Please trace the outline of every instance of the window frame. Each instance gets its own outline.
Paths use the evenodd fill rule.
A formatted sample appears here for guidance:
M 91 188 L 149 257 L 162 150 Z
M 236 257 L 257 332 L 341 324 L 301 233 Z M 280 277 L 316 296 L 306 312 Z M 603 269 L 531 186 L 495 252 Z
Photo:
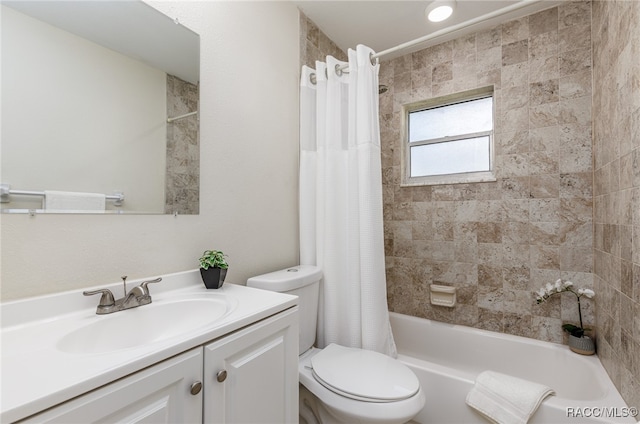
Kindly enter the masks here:
M 496 116 L 496 104 L 495 91 L 493 85 L 476 89 L 402 105 L 402 135 L 401 186 L 434 185 L 497 181 L 495 174 L 495 155 L 494 140 Z M 468 133 L 440 138 L 409 142 L 409 117 L 410 113 L 447 106 L 488 97 L 492 97 L 492 130 L 475 133 Z M 448 174 L 420 176 L 411 177 L 411 147 L 462 140 L 483 136 L 489 136 L 489 170 Z

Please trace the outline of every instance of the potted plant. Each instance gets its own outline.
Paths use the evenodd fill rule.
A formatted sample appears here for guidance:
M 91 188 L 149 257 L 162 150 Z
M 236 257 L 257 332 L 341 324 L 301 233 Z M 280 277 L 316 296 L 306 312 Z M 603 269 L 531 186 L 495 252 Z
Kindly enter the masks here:
M 584 334 L 585 330 L 583 325 L 580 300 L 583 295 L 591 299 L 595 294 L 593 290 L 580 288 L 575 290 L 571 281 L 563 281 L 559 279 L 553 284 L 548 283 L 545 287 L 540 289 L 535 293 L 538 304 L 542 303 L 554 295 L 569 292 L 576 296 L 578 304 L 579 322 L 579 326 L 567 323 L 562 325 L 563 330 L 569 333 L 569 346 L 571 350 L 577 353 L 585 355 L 593 355 L 595 351 L 594 341 L 588 336 Z
M 199 260 L 200 266 L 200 272 L 204 283 L 207 289 L 217 289 L 222 286 L 229 266 L 225 258 L 226 256 L 222 251 L 216 250 L 206 250 L 200 258 Z

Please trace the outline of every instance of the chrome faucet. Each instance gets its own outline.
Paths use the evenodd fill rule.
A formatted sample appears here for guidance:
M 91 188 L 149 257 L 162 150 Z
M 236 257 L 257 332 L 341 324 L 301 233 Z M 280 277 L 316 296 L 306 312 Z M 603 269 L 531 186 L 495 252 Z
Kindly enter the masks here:
M 160 277 L 153 280 L 145 281 L 127 292 L 126 283 L 127 276 L 122 277 L 125 295 L 122 298 L 115 300 L 112 292 L 108 289 L 100 289 L 92 291 L 84 291 L 83 295 L 88 296 L 98 294 L 102 294 L 96 310 L 97 315 L 108 314 L 152 303 L 152 299 L 148 287 L 149 284 L 163 281 Z

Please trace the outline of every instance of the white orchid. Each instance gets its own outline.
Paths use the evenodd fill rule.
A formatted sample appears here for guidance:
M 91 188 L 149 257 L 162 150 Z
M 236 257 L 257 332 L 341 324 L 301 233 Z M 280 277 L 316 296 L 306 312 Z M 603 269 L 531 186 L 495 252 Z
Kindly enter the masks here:
M 577 298 L 580 323 L 580 328 L 571 324 L 564 324 L 563 328 L 568 331 L 573 335 L 580 338 L 584 333 L 581 310 L 580 297 L 585 296 L 588 298 L 592 298 L 595 296 L 595 292 L 590 289 L 580 288 L 574 290 L 572 281 L 563 281 L 559 278 L 554 284 L 548 283 L 533 294 L 536 294 L 536 300 L 538 304 L 542 303 L 552 296 L 564 292 L 572 292 Z
M 589 289 L 580 289 L 579 288 L 578 293 L 583 295 L 589 298 L 592 298 L 595 294 L 595 292 L 593 290 Z

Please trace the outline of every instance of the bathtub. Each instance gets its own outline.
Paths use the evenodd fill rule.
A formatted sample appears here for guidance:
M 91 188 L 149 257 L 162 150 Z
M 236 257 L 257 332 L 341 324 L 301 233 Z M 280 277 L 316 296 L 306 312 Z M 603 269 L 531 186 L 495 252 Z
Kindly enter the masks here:
M 412 420 L 420 424 L 471 423 L 487 424 L 484 418 L 465 403 L 466 396 L 473 386 L 477 375 L 484 370 L 492 370 L 549 386 L 555 390 L 556 395 L 546 398 L 529 422 L 541 424 L 564 423 L 636 423 L 630 415 L 634 412 L 628 408 L 596 356 L 584 356 L 571 352 L 567 346 L 467 327 L 442 323 L 391 312 L 391 324 L 399 355 L 398 359 L 410 367 L 418 377 L 427 399 L 425 408 Z

